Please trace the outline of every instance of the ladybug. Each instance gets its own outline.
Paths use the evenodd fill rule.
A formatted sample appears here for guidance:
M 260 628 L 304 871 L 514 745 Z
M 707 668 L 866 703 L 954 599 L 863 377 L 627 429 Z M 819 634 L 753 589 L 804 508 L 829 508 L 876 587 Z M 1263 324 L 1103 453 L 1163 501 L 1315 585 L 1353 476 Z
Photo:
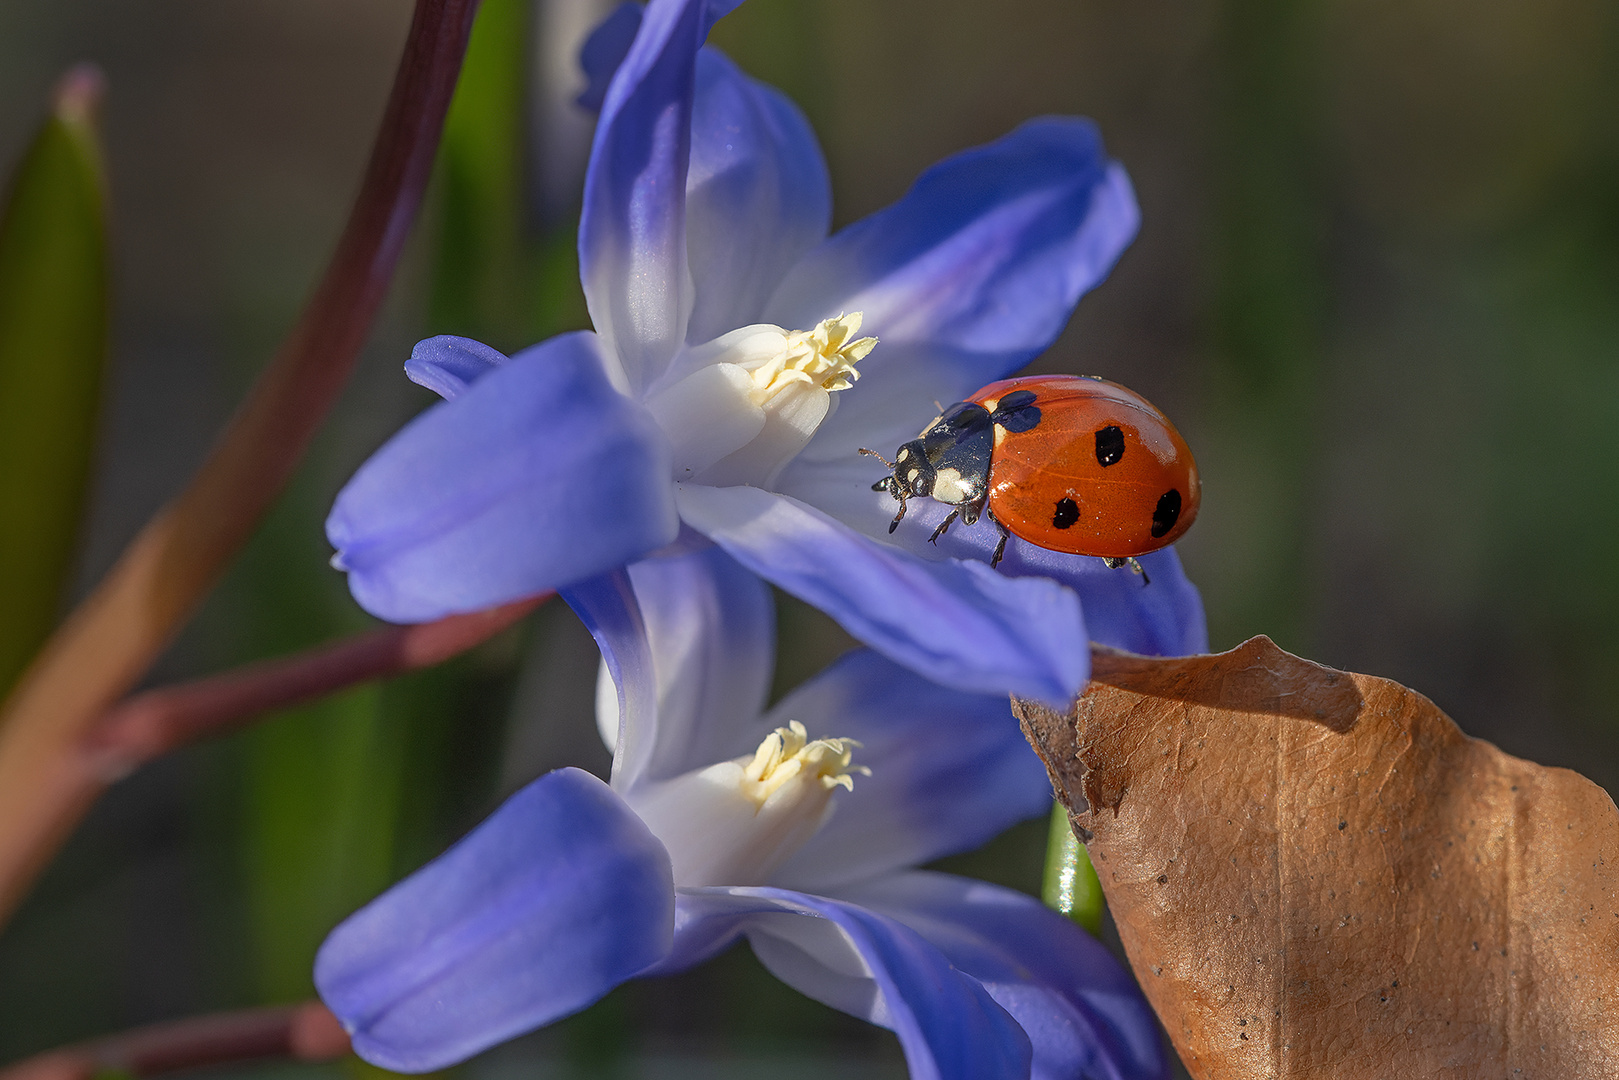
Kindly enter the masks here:
M 941 412 L 915 439 L 900 446 L 893 462 L 864 447 L 859 452 L 879 458 L 892 472 L 872 486 L 893 495 L 900 507 L 889 527 L 891 534 L 905 515 L 909 498 L 930 497 L 954 507 L 929 538 L 934 543 L 959 516 L 970 526 L 986 511 L 1001 533 L 990 566 L 1000 563 L 1009 534 L 1051 551 L 1101 557 L 1108 566 L 1142 570 L 1135 557 L 1172 544 L 1190 527 L 1199 509 L 1200 485 L 1192 452 L 1171 422 L 1143 397 L 1118 384 L 1090 376 L 1032 376 L 995 382 Z

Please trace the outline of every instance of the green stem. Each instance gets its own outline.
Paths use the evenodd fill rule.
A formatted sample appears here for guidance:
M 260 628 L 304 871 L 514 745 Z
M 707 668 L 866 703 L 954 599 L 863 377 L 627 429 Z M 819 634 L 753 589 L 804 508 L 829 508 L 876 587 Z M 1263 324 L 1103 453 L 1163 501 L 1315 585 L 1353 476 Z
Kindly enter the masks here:
M 1066 807 L 1056 802 L 1052 810 L 1041 898 L 1050 907 L 1063 914 L 1095 936 L 1100 933 L 1105 909 L 1105 901 L 1099 880 L 1085 847 L 1072 832 Z

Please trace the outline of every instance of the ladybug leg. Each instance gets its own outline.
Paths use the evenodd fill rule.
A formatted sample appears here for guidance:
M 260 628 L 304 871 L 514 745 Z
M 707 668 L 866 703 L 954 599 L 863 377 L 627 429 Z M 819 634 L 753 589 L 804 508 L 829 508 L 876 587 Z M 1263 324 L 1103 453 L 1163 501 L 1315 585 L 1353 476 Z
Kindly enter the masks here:
M 1000 532 L 1000 537 L 990 560 L 990 568 L 996 568 L 1003 557 L 1005 549 L 1010 536 L 1009 530 L 990 511 L 988 518 Z
M 1150 584 L 1150 578 L 1136 558 L 1132 557 L 1119 558 L 1109 557 L 1103 557 L 1104 564 L 1111 569 L 1119 569 L 1127 566 L 1135 573 L 1143 577 L 1144 587 Z
M 953 509 L 949 514 L 935 529 L 929 538 L 930 543 L 936 544 L 938 538 L 946 532 L 948 528 L 956 519 L 961 511 Z
M 907 511 L 907 501 L 903 490 L 896 484 L 888 489 L 900 503 L 899 509 L 888 528 L 890 534 L 894 533 L 898 526 L 905 516 Z

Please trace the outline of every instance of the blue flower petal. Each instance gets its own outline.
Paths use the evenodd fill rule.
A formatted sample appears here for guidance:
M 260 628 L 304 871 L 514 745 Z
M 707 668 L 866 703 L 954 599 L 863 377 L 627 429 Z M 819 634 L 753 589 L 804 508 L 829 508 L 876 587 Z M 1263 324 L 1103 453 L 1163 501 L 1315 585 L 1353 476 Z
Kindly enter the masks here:
M 1044 578 L 1007 578 L 981 563 L 950 560 L 930 563 L 896 547 L 874 541 L 800 502 L 752 487 L 717 488 L 679 484 L 677 500 L 683 520 L 727 550 L 738 562 L 781 588 L 828 613 L 850 633 L 890 659 L 943 685 L 981 693 L 1010 693 L 1065 706 L 1089 677 L 1088 639 L 1076 594 Z
M 803 114 L 780 92 L 743 74 L 721 53 L 707 47 L 699 54 L 687 195 L 687 246 L 696 295 L 686 337 L 694 345 L 760 320 L 765 302 L 790 268 L 827 235 L 831 214 L 830 179 L 817 142 Z
M 666 779 L 755 749 L 767 728 L 760 719 L 770 687 L 775 657 L 775 609 L 768 585 L 715 546 L 692 554 L 646 559 L 631 565 L 629 574 L 648 637 L 657 691 L 656 725 L 644 780 Z
M 450 400 L 463 394 L 476 380 L 508 362 L 508 356 L 471 338 L 442 335 L 418 342 L 405 366 L 405 372 L 410 380 Z
M 1012 537 L 998 571 L 1011 577 L 1046 576 L 1077 591 L 1083 603 L 1087 629 L 1093 641 L 1144 655 L 1187 655 L 1209 651 L 1205 616 L 1198 590 L 1187 578 L 1172 548 L 1140 557 L 1147 577 L 1106 567 L 1100 559 L 1051 551 Z M 886 492 L 873 492 L 870 484 L 888 471 L 872 459 L 849 453 L 840 461 L 793 461 L 775 484 L 780 492 L 816 507 L 862 533 L 895 544 L 926 559 L 958 558 L 988 562 L 1001 534 L 986 517 L 969 527 L 958 521 L 934 544 L 928 539 L 951 508 L 932 499 L 911 500 L 905 519 L 892 535 L 886 530 L 898 506 Z M 879 447 L 886 455 L 895 447 Z
M 898 919 L 942 951 L 954 966 L 980 980 L 999 1003 L 1015 1017 L 1034 1043 L 1032 1080 L 1064 1080 L 1081 1076 L 1104 1080 L 1160 1080 L 1171 1075 L 1152 1010 L 1131 978 L 1100 943 L 1063 917 L 1024 894 L 966 878 L 920 871 L 883 878 L 838 892 L 839 897 Z
M 626 0 L 596 27 L 582 45 L 579 60 L 588 83 L 586 90 L 577 98 L 577 105 L 592 111 L 598 111 L 602 108 L 610 81 L 627 55 L 641 22 L 645 8 L 634 0 Z M 706 38 L 709 27 L 740 4 L 740 0 L 708 0 L 702 37 Z
M 1014 537 L 1008 542 L 999 571 L 1013 577 L 1039 576 L 1054 579 L 1077 591 L 1083 603 L 1087 629 L 1092 641 L 1144 655 L 1181 656 L 1209 651 L 1205 616 L 1199 592 L 1185 574 L 1172 547 L 1138 557 L 1146 574 L 1140 576 L 1127 568 L 1109 568 L 1099 558 L 1055 552 Z M 988 561 L 1001 534 L 984 518 L 973 527 L 953 528 L 935 545 L 938 552 L 947 557 Z M 903 523 L 894 538 L 912 551 L 927 549 L 928 537 L 947 509 L 938 503 Z
M 739 6 L 742 0 L 707 0 L 705 15 L 706 22 L 703 31 L 705 39 L 709 29 L 716 22 Z
M 581 1009 L 669 953 L 672 938 L 674 895 L 668 852 L 605 784 L 580 770 L 564 768 L 526 786 L 454 847 L 345 920 L 327 939 L 316 958 L 315 981 L 323 999 L 352 1035 L 355 1051 L 372 1063 L 394 1071 L 421 1072 L 449 1066 L 504 1040 Z
M 800 328 L 845 311 L 864 311 L 863 333 L 877 335 L 882 343 L 861 368 L 865 377 L 821 430 L 808 452 L 913 436 L 933 415 L 933 401 L 956 402 L 990 381 L 1010 375 L 1050 345 L 1066 324 L 1079 298 L 1103 279 L 1138 228 L 1139 213 L 1124 169 L 1108 161 L 1095 126 L 1085 119 L 1049 117 L 1030 121 L 996 142 L 958 154 L 927 170 L 901 201 L 832 236 L 790 273 L 766 308 L 767 321 Z
M 579 238 L 581 279 L 593 324 L 603 339 L 606 353 L 622 366 L 622 389 L 639 390 L 660 373 L 683 340 L 693 297 L 686 261 L 685 186 L 689 155 L 696 58 L 710 19 L 704 0 L 651 0 L 634 41 L 609 86 L 595 133 L 585 184 Z
M 338 553 L 333 564 L 348 571 L 351 590 L 361 606 L 379 617 L 400 622 L 428 621 L 451 613 L 478 610 L 583 579 L 671 541 L 679 530 L 671 493 L 669 449 L 658 425 L 641 406 L 614 391 L 605 376 L 593 334 L 577 333 L 552 339 L 483 377 L 458 399 L 435 406 L 413 420 L 361 467 L 338 496 L 327 522 L 327 535 Z
M 785 982 L 811 998 L 894 1031 L 900 1040 L 912 1080 L 1023 1080 L 1029 1075 L 1030 1047 L 1027 1036 L 978 981 L 953 968 L 939 951 L 899 922 L 853 905 L 817 896 L 771 888 L 682 889 L 677 896 L 676 948 L 662 970 L 677 970 L 708 956 L 744 933 L 763 964 Z
M 1080 592 L 1092 641 L 1143 655 L 1182 656 L 1209 652 L 1206 620 L 1199 590 L 1188 578 L 1173 547 L 1138 557 L 1146 575 L 1107 567 L 1100 559 L 1067 555 L 1018 541 L 1015 553 L 1011 545 L 1002 568 L 1013 575 L 1041 575 L 1055 578 Z
M 636 785 L 651 762 L 657 727 L 658 692 L 652 654 L 645 623 L 626 568 L 621 568 L 558 591 L 592 635 L 617 691 L 618 720 L 612 771 L 612 787 L 621 793 Z
M 576 100 L 578 105 L 590 111 L 598 111 L 602 108 L 610 82 L 627 55 L 641 24 L 644 8 L 634 0 L 625 0 L 606 17 L 587 37 L 580 49 L 579 64 L 587 80 L 587 87 Z
M 853 791 L 836 793 L 836 810 L 826 825 L 773 876 L 770 883 L 784 887 L 825 889 L 978 847 L 1014 823 L 1049 813 L 1051 790 L 1045 767 L 1026 742 L 1003 695 L 976 695 L 945 689 L 867 650 L 856 650 L 788 695 L 773 710 L 763 726 L 784 726 L 789 719 L 802 720 L 812 736 L 852 737 L 861 743 L 854 761 L 871 769 L 871 776 L 855 777 Z
M 617 693 L 617 732 L 612 782 L 615 790 L 626 794 L 641 782 L 665 779 L 753 750 L 766 731 L 759 716 L 769 690 L 774 663 L 775 631 L 774 604 L 767 586 L 719 549 L 697 538 L 704 546 L 698 551 L 649 559 L 560 591 L 595 638 Z

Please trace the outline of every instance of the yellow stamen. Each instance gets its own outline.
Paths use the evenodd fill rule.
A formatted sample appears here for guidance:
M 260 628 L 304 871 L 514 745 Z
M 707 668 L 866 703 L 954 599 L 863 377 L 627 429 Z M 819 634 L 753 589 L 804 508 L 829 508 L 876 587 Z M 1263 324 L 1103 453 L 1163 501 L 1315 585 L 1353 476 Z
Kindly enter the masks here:
M 847 390 L 860 375 L 853 366 L 870 353 L 878 342 L 876 337 L 855 338 L 863 319 L 861 311 L 824 320 L 812 330 L 790 332 L 781 351 L 750 371 L 755 387 L 755 403 L 762 405 L 781 391 L 796 383 L 808 384 L 829 391 Z
M 843 738 L 808 740 L 806 728 L 799 721 L 790 721 L 788 727 L 778 728 L 761 742 L 752 760 L 744 767 L 742 789 L 756 804 L 762 805 L 773 792 L 802 773 L 806 781 L 818 781 L 825 790 L 840 786 L 853 791 L 852 774 L 870 775 L 870 770 L 863 766 L 852 766 L 852 750 L 862 745 L 855 740 Z

